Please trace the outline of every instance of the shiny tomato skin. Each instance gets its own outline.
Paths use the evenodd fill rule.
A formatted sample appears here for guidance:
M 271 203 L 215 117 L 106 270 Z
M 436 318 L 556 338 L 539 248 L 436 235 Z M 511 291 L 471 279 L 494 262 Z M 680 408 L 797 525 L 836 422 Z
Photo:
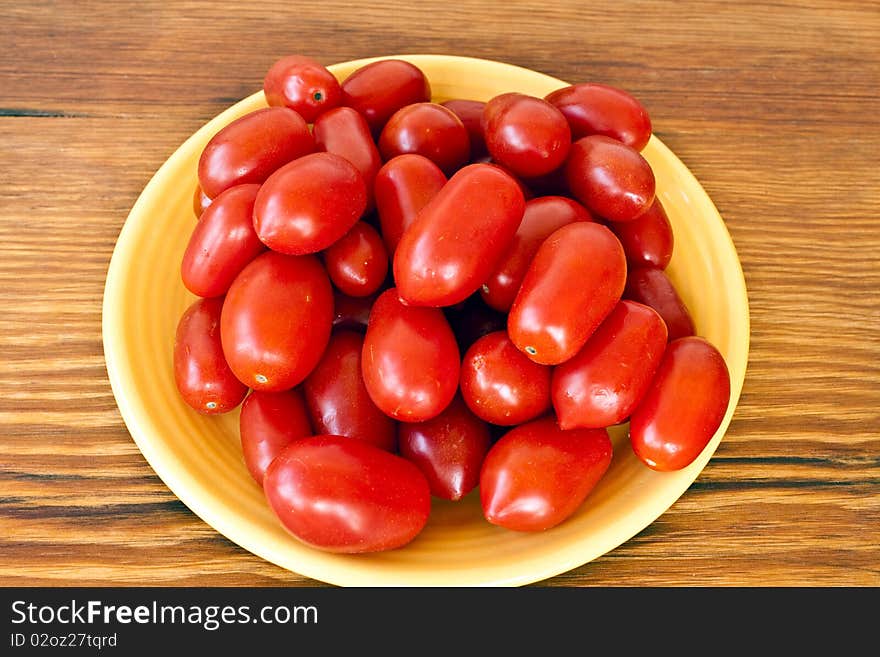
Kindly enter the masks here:
M 560 227 L 578 221 L 593 221 L 591 214 L 580 204 L 570 199 L 559 196 L 544 196 L 526 201 L 523 218 L 510 245 L 482 287 L 480 293 L 484 301 L 491 307 L 502 312 L 509 311 L 532 259 L 543 241 Z
M 663 319 L 667 326 L 669 342 L 682 337 L 695 335 L 696 331 L 694 323 L 686 306 L 678 294 L 670 280 L 663 270 L 650 267 L 637 267 L 628 271 L 626 286 L 623 294 L 624 298 L 633 300 L 653 308 Z
M 438 309 L 404 305 L 399 298 L 397 288 L 391 288 L 380 295 L 372 308 L 363 347 L 362 374 L 368 392 L 373 401 L 384 413 L 400 421 L 419 422 L 436 417 L 448 406 L 457 391 L 460 367 L 460 354 L 453 334 L 442 312 Z
M 265 76 L 263 88 L 267 104 L 271 106 L 287 107 L 298 112 L 307 123 L 315 123 L 316 119 L 324 113 L 338 106 L 342 100 L 342 91 L 338 81 L 329 70 L 314 59 L 301 55 L 289 55 L 277 60 L 270 68 Z
M 333 434 L 367 442 L 387 451 L 394 451 L 396 444 L 396 423 L 381 411 L 372 401 L 366 389 L 361 372 L 361 364 L 364 336 L 355 332 L 342 330 L 333 333 L 321 359 L 302 384 L 311 420 L 317 434 Z
M 580 221 L 565 225 L 553 233 L 540 246 L 531 263 L 508 316 L 508 333 L 516 346 L 535 362 L 550 365 L 562 363 L 575 355 L 620 299 L 626 280 L 626 262 L 622 247 L 611 231 L 598 223 Z
M 674 243 L 673 231 L 666 213 L 658 197 L 651 206 L 638 217 L 630 221 L 617 223 L 609 221 L 609 226 L 621 242 L 630 267 L 648 266 L 664 270 L 671 260 Z
M 639 152 L 624 144 L 609 137 L 595 135 L 582 138 L 573 143 L 566 163 L 565 174 L 572 195 L 596 214 L 610 221 L 620 222 L 633 220 L 647 210 L 655 199 L 656 184 L 653 172 L 649 164 Z
M 280 392 L 254 391 L 247 397 L 242 405 L 239 422 L 242 451 L 245 463 L 254 480 L 262 486 L 266 469 L 284 448 L 294 440 L 313 435 L 306 405 L 299 388 Z
M 401 297 L 408 305 L 447 306 L 462 301 L 481 287 L 510 243 L 522 219 L 525 201 L 522 192 L 514 179 L 499 168 L 486 164 L 473 164 L 460 169 L 421 211 L 402 237 L 393 258 L 394 279 Z
M 639 459 L 654 470 L 663 471 L 680 470 L 694 461 L 706 447 L 722 422 L 730 399 L 730 379 L 725 360 L 715 347 L 703 338 L 688 336 L 669 343 L 649 389 L 632 415 L 630 423 L 630 439 L 632 447 Z
M 315 256 L 288 256 L 268 250 L 247 265 L 233 283 L 225 299 L 221 319 L 221 335 L 224 353 L 232 370 L 243 383 L 257 390 L 279 391 L 291 388 L 300 383 L 316 365 L 329 339 L 333 314 L 332 288 L 324 268 Z
M 486 102 L 463 99 L 453 99 L 445 101 L 441 104 L 455 113 L 461 121 L 468 133 L 470 146 L 470 161 L 472 162 L 488 155 L 488 151 L 482 129 L 482 115 Z
M 255 199 L 260 185 L 249 184 L 231 187 L 218 195 L 203 213 L 190 238 L 182 260 L 181 275 L 184 285 L 194 294 L 204 297 L 224 296 L 235 278 L 245 266 L 266 249 L 254 230 L 252 216 Z
M 627 419 L 647 391 L 667 344 L 667 328 L 661 317 L 650 307 L 622 299 L 574 357 L 554 368 L 552 379 L 552 400 L 560 428 L 603 428 L 618 424 Z
M 247 387 L 236 378 L 225 359 L 220 340 L 220 322 L 223 300 L 218 298 L 197 300 L 185 311 L 179 321 L 175 337 L 173 361 L 176 386 L 185 402 L 194 409 L 204 414 L 217 414 L 229 411 L 241 403 L 247 393 Z
M 549 94 L 545 99 L 560 110 L 570 125 L 573 139 L 577 140 L 588 135 L 603 135 L 617 140 L 640 152 L 648 142 L 652 132 L 652 126 L 648 113 L 639 101 L 623 90 L 607 85 L 596 83 L 582 83 L 560 89 Z
M 388 59 L 367 64 L 351 74 L 342 84 L 343 96 L 343 105 L 353 108 L 363 115 L 369 125 L 372 132 L 377 135 L 388 120 L 396 111 L 410 104 L 429 101 L 431 97 L 431 89 L 428 80 L 422 71 L 411 63 L 400 60 Z
M 430 493 L 428 483 L 419 469 L 407 460 L 364 442 L 338 436 L 321 435 L 294 441 L 270 464 L 264 479 L 264 490 L 270 507 L 288 532 L 310 546 L 335 553 L 367 553 L 398 548 L 411 541 L 425 527 L 430 511 Z
M 353 297 L 334 290 L 334 316 L 332 322 L 333 329 L 350 330 L 365 333 L 367 327 L 371 309 L 377 295 L 372 295 L 365 297 Z
M 367 123 L 357 111 L 347 107 L 340 107 L 322 114 L 315 122 L 313 132 L 318 150 L 336 154 L 346 159 L 354 165 L 361 174 L 367 189 L 367 212 L 374 207 L 374 196 L 373 191 L 375 177 L 383 163 Z
M 197 219 L 200 219 L 203 212 L 211 203 L 211 199 L 206 195 L 199 184 L 197 182 L 193 196 L 193 211 Z
M 259 190 L 254 208 L 254 226 L 259 237 L 270 249 L 290 255 L 301 255 L 318 252 L 328 247 L 344 235 L 364 213 L 367 203 L 367 190 L 363 177 L 354 165 L 342 157 L 333 153 L 321 152 L 304 156 L 284 166 L 270 176 Z
M 480 479 L 480 496 L 484 515 L 490 523 L 516 531 L 543 531 L 561 523 L 577 510 L 608 469 L 612 456 L 612 445 L 605 429 L 577 429 L 566 431 L 559 429 L 553 417 L 546 417 L 519 426 L 506 433 L 490 450 L 483 463 Z
M 235 185 L 264 182 L 273 172 L 285 164 L 315 150 L 315 144 L 306 122 L 296 111 L 283 107 L 271 107 L 254 111 L 234 121 L 222 129 L 210 140 L 201 154 L 198 166 L 198 179 L 204 192 L 211 200 L 226 189 Z
M 360 220 L 342 237 L 324 251 L 324 260 L 327 271 L 333 284 L 343 293 L 355 297 L 369 296 L 378 290 L 384 282 L 389 268 L 389 260 L 386 248 L 379 233 L 371 226 Z
M 447 408 L 439 415 L 425 422 L 413 423 L 400 423 L 398 432 L 400 455 L 417 465 L 428 480 L 432 496 L 452 501 L 459 500 L 477 486 L 482 463 L 490 445 L 490 433 L 488 425 L 472 413 L 457 395 Z
M 506 93 L 495 97 L 486 103 L 482 119 L 482 128 L 488 150 L 493 160 L 509 168 L 518 176 L 527 177 L 541 176 L 549 173 L 562 165 L 566 158 L 571 144 L 570 128 L 562 113 L 544 100 L 518 93 Z
M 464 356 L 461 367 L 460 386 L 462 397 L 470 410 L 478 417 L 488 422 L 501 426 L 510 426 L 520 424 L 536 418 L 550 409 L 551 401 L 551 368 L 534 362 L 519 351 L 509 338 L 506 331 L 502 330 L 485 335 L 473 343 Z
M 393 255 L 403 234 L 421 210 L 442 188 L 448 180 L 439 167 L 426 157 L 416 154 L 405 154 L 393 158 L 384 164 L 376 176 L 374 188 L 382 235 L 389 254 Z
M 402 108 L 392 115 L 382 130 L 378 144 L 383 159 L 387 161 L 396 156 L 411 153 L 423 155 L 436 164 L 446 175 L 450 175 L 467 162 L 470 154 L 470 144 L 467 130 L 456 114 L 451 110 L 439 104 L 427 102 L 412 104 Z

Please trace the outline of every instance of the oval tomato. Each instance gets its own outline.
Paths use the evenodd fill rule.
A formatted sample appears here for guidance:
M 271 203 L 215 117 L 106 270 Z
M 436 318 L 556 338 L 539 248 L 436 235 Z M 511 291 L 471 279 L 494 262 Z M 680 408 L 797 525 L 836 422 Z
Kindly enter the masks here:
M 389 59 L 367 64 L 354 72 L 342 83 L 343 97 L 343 105 L 353 108 L 363 115 L 374 134 L 378 134 L 391 116 L 399 109 L 410 104 L 429 101 L 431 96 L 431 88 L 425 75 L 418 67 L 406 61 Z
M 664 271 L 651 267 L 638 267 L 629 271 L 623 297 L 646 305 L 657 311 L 667 325 L 669 341 L 682 337 L 695 335 L 695 326 L 688 310 L 675 289 L 671 281 Z
M 378 290 L 384 282 L 389 268 L 389 258 L 381 237 L 373 227 L 362 221 L 358 221 L 350 231 L 324 251 L 324 262 L 331 280 L 340 291 L 351 296 L 369 296 Z
M 437 165 L 446 175 L 450 175 L 467 162 L 470 152 L 469 138 L 466 128 L 454 112 L 439 104 L 426 102 L 413 104 L 402 108 L 392 115 L 382 130 L 378 143 L 382 157 L 387 160 L 402 154 L 413 153 L 425 156 Z
M 285 107 L 296 110 L 306 122 L 312 123 L 325 112 L 338 106 L 342 99 L 342 90 L 337 80 L 330 71 L 314 59 L 300 55 L 290 55 L 277 60 L 270 68 L 265 77 L 263 87 L 267 105 Z
M 625 222 L 609 222 L 609 226 L 621 242 L 629 265 L 633 267 L 646 266 L 665 270 L 672 257 L 674 241 L 672 227 L 659 198 L 656 198 L 648 210 L 635 219 Z
M 257 483 L 262 485 L 266 469 L 284 448 L 294 440 L 313 435 L 305 403 L 301 392 L 297 389 L 287 391 L 275 392 L 254 391 L 247 397 L 242 405 L 239 422 L 242 451 L 245 463 L 250 473 Z

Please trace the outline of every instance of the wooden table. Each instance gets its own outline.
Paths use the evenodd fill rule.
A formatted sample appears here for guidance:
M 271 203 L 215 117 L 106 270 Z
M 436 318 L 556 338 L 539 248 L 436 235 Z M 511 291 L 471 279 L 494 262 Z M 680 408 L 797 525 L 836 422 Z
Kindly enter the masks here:
M 375 55 L 414 52 L 464 54 L 514 63 L 569 80 L 598 80 L 631 90 L 650 109 L 657 133 L 697 175 L 727 221 L 745 270 L 752 316 L 751 358 L 741 402 L 721 448 L 690 490 L 651 527 L 604 557 L 546 582 L 550 585 L 880 585 L 880 164 L 880 15 L 875 2 L 807 0 L 770 3 L 684 2 L 618 2 L 601 9 L 590 3 L 511 0 L 364 4 L 326 0 L 320 3 L 99 2 L 3 3 L 0 10 L 0 398 L 0 585 L 319 585 L 265 562 L 228 541 L 194 515 L 167 490 L 135 447 L 120 417 L 106 377 L 101 340 L 101 301 L 106 268 L 125 215 L 154 171 L 187 136 L 226 106 L 258 89 L 265 69 L 280 55 L 302 51 L 326 63 Z

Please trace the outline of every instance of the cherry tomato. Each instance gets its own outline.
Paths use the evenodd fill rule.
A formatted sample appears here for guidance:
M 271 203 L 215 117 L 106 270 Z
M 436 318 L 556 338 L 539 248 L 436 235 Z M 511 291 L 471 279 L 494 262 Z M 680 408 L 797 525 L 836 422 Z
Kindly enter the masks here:
M 508 331 L 511 339 L 520 350 L 537 363 L 555 365 L 563 362 L 575 355 L 620 299 L 626 280 L 626 263 L 622 247 L 611 231 L 598 223 L 580 221 L 561 227 L 542 243 L 533 259 L 510 311 L 508 319 Z
M 578 221 L 592 221 L 592 216 L 582 205 L 570 199 L 557 196 L 546 196 L 533 199 L 526 202 L 522 221 L 510 245 L 482 287 L 481 296 L 489 306 L 503 312 L 507 312 L 512 304 L 530 264 L 541 243 L 561 226 Z
M 407 460 L 364 442 L 343 437 L 322 435 L 294 441 L 270 464 L 264 479 L 264 488 L 269 505 L 285 529 L 298 539 L 311 546 L 336 553 L 364 553 L 398 548 L 411 541 L 425 526 L 430 510 L 430 495 L 428 483 L 419 469 Z
M 404 234 L 394 255 L 393 270 L 401 299 L 412 305 L 445 306 L 461 302 L 481 287 L 510 243 L 521 221 L 524 210 L 524 197 L 515 180 L 498 168 L 488 164 L 473 164 L 460 169 L 430 202 L 422 210 Z
M 490 433 L 488 425 L 471 413 L 460 397 L 456 396 L 447 408 L 439 415 L 425 422 L 400 424 L 398 434 L 401 455 L 418 466 L 427 479 L 430 487 L 431 495 L 453 501 L 460 499 L 479 484 L 480 468 L 490 445 Z
M 470 145 L 467 130 L 455 113 L 442 105 L 426 102 L 409 105 L 400 109 L 388 120 L 381 133 L 378 144 L 383 158 L 388 160 L 398 155 L 413 153 L 423 155 L 435 163 L 446 175 L 450 175 L 467 162 L 470 152 Z
M 352 297 L 335 290 L 334 295 L 334 316 L 332 322 L 333 329 L 355 330 L 362 333 L 366 331 L 371 309 L 376 297 L 372 295 L 365 297 Z
M 632 414 L 630 425 L 630 440 L 635 453 L 643 462 L 654 470 L 669 471 L 682 469 L 694 461 L 708 444 L 720 425 L 727 410 L 730 397 L 730 378 L 725 361 L 716 348 L 703 338 L 688 336 L 669 343 L 652 383 L 641 402 Z
M 655 198 L 649 209 L 632 221 L 616 223 L 611 221 L 609 226 L 621 242 L 630 267 L 648 266 L 660 269 L 665 269 L 671 259 L 674 241 L 671 225 L 659 198 Z
M 559 524 L 575 512 L 608 469 L 612 456 L 612 445 L 605 429 L 577 429 L 566 431 L 559 429 L 551 416 L 520 425 L 507 433 L 491 448 L 484 461 L 480 478 L 480 493 L 483 512 L 489 522 L 515 531 L 542 531 Z
M 199 184 L 197 182 L 193 196 L 193 209 L 195 216 L 199 219 L 206 208 L 211 204 L 211 200 L 204 192 Z
M 337 80 L 330 71 L 314 59 L 300 55 L 290 55 L 280 59 L 271 66 L 264 80 L 264 94 L 268 105 L 286 107 L 296 111 L 309 123 L 314 123 L 320 115 L 338 106 L 342 100 L 342 90 Z
M 204 297 L 212 297 L 224 295 L 240 271 L 266 248 L 254 232 L 252 215 L 255 200 L 260 185 L 250 184 L 232 187 L 221 193 L 204 212 L 192 234 L 182 260 L 181 274 L 184 285 L 194 294 Z
M 641 151 L 650 139 L 652 128 L 648 113 L 637 99 L 621 89 L 597 83 L 582 83 L 563 88 L 553 92 L 546 97 L 547 101 L 559 109 L 570 125 L 573 138 L 576 140 L 589 135 L 604 135 L 622 142 L 636 150 Z
M 531 177 L 547 174 L 562 165 L 568 153 L 571 143 L 570 127 L 562 113 L 544 100 L 518 93 L 507 93 L 495 97 L 488 102 L 483 111 L 482 126 L 488 150 L 494 160 L 508 167 L 517 175 Z
M 262 486 L 266 469 L 284 448 L 294 440 L 311 436 L 313 433 L 304 399 L 299 389 L 280 392 L 255 391 L 246 398 L 242 406 L 240 416 L 240 435 L 243 455 L 245 463 L 254 480 Z
M 329 246 L 344 235 L 363 214 L 367 203 L 367 192 L 363 177 L 354 165 L 342 157 L 331 153 L 321 152 L 302 157 L 284 166 L 269 177 L 258 192 L 254 209 L 254 225 L 259 238 L 274 251 L 294 255 L 300 255 L 317 252 Z
M 358 112 L 348 107 L 339 107 L 321 115 L 315 123 L 313 132 L 318 149 L 339 155 L 353 164 L 361 174 L 367 189 L 367 210 L 373 209 L 374 201 L 373 189 L 375 177 L 382 165 L 382 160 L 366 122 Z
M 388 271 L 389 259 L 385 246 L 379 233 L 370 225 L 360 221 L 355 224 L 350 231 L 324 251 L 324 262 L 331 280 L 340 291 L 351 296 L 368 296 L 377 291 L 383 284 Z
M 507 315 L 491 308 L 483 302 L 479 295 L 475 294 L 463 302 L 443 309 L 456 338 L 461 352 L 463 353 L 477 340 L 485 335 L 497 331 L 506 329 Z
M 374 134 L 378 134 L 391 116 L 399 109 L 410 104 L 429 101 L 431 96 L 431 91 L 429 83 L 423 72 L 411 63 L 400 60 L 387 59 L 368 64 L 354 72 L 342 83 L 343 97 L 343 105 L 354 108 L 363 115 Z
M 250 183 L 262 183 L 276 170 L 285 164 L 315 150 L 314 140 L 305 121 L 297 112 L 283 107 L 271 107 L 255 111 L 237 119 L 222 129 L 209 141 L 201 155 L 198 166 L 198 178 L 204 193 L 212 199 L 226 189 L 235 185 Z
M 416 422 L 427 420 L 438 415 L 448 406 L 458 387 L 460 364 L 460 354 L 453 334 L 443 314 L 439 309 L 408 306 L 400 302 L 397 289 L 391 288 L 380 295 L 372 308 L 363 348 L 362 373 L 367 390 L 374 403 L 386 414 L 401 421 Z
M 405 154 L 393 158 L 383 165 L 376 177 L 374 188 L 382 235 L 389 254 L 393 255 L 404 232 L 414 220 L 420 210 L 441 190 L 448 180 L 436 164 L 424 156 L 415 154 Z
M 463 399 L 472 412 L 479 418 L 497 425 L 508 426 L 519 424 L 535 418 L 550 409 L 551 371 L 549 367 L 533 362 L 515 347 L 505 331 L 497 331 L 484 336 L 473 343 L 464 356 L 461 367 L 460 386 Z
M 560 428 L 602 428 L 620 423 L 628 417 L 644 395 L 660 362 L 667 343 L 667 329 L 661 317 L 651 308 L 631 301 L 620 302 L 575 356 L 554 369 L 552 380 L 552 399 Z
M 633 220 L 649 208 L 655 198 L 655 178 L 650 166 L 639 152 L 624 144 L 609 137 L 595 135 L 580 139 L 572 145 L 566 165 L 566 176 L 571 193 L 593 212 L 611 221 L 623 222 Z
M 329 339 L 333 314 L 332 288 L 323 267 L 315 256 L 289 256 L 270 251 L 262 254 L 245 267 L 232 284 L 224 302 L 221 320 L 221 334 L 223 351 L 233 372 L 242 382 L 257 390 L 279 391 L 291 388 L 301 382 L 316 365 Z
M 451 99 L 441 104 L 456 114 L 468 132 L 470 147 L 470 161 L 475 161 L 488 155 L 488 151 L 482 129 L 482 115 L 485 106 L 485 102 L 463 99 Z
M 668 339 L 671 341 L 681 337 L 695 335 L 695 326 L 687 308 L 679 296 L 668 276 L 661 270 L 650 267 L 638 267 L 629 271 L 623 296 L 648 306 L 657 311 L 667 325 L 668 333 Z
M 179 321 L 175 339 L 173 361 L 176 386 L 185 402 L 194 409 L 204 414 L 215 414 L 227 412 L 241 403 L 247 393 L 247 387 L 235 377 L 224 356 L 221 344 L 219 328 L 223 299 L 200 299 L 193 303 L 184 313 Z
M 304 382 L 303 387 L 313 426 L 318 434 L 334 434 L 368 442 L 386 451 L 394 451 L 396 444 L 396 423 L 375 406 L 366 390 L 361 373 L 361 363 L 364 335 L 349 331 L 337 331 L 332 335 L 320 361 Z

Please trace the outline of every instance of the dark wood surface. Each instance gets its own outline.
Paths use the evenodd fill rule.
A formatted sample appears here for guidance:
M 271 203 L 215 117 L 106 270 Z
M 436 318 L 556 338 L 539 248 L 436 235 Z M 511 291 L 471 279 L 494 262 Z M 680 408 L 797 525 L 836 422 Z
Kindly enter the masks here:
M 103 363 L 100 308 L 106 267 L 127 212 L 154 171 L 187 136 L 226 106 L 259 89 L 264 71 L 280 55 L 301 51 L 327 63 L 396 52 L 462 54 L 510 62 L 572 81 L 597 80 L 627 88 L 648 106 L 658 134 L 697 175 L 727 222 L 745 270 L 752 316 L 751 356 L 742 399 L 722 446 L 693 486 L 668 512 L 635 538 L 595 561 L 546 582 L 551 585 L 880 585 L 880 169 L 879 165 L 880 10 L 875 2 L 785 1 L 770 3 L 682 2 L 498 2 L 352 3 L 329 0 L 319 3 L 5 2 L 0 5 L 0 413 L 0 585 L 319 585 L 267 563 L 226 540 L 194 515 L 167 490 L 137 450 L 118 413 Z

